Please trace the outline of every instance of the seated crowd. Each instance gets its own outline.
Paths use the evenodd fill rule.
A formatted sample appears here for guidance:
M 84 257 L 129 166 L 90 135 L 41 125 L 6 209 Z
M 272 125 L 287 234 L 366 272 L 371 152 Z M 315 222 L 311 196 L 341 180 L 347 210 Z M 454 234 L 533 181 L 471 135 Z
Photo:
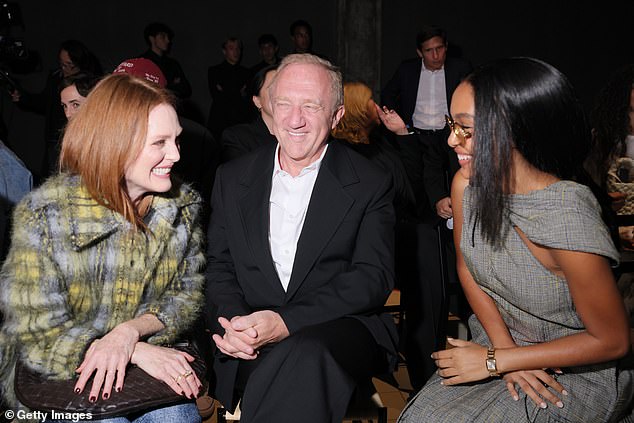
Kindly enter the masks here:
M 373 377 L 391 375 L 403 354 L 414 390 L 398 422 L 633 422 L 634 372 L 630 334 L 633 310 L 622 301 L 634 298 L 633 283 L 618 272 L 618 263 L 634 245 L 634 226 L 618 227 L 617 214 L 634 214 L 634 115 L 634 67 L 621 68 L 605 85 L 588 120 L 568 78 L 548 63 L 529 57 L 504 58 L 474 68 L 466 61 L 446 57 L 447 39 L 443 29 L 426 25 L 416 39 L 417 58 L 403 62 L 384 88 L 380 102 L 363 81 L 345 81 L 339 68 L 311 50 L 312 28 L 300 20 L 290 27 L 296 51 L 280 59 L 275 38 L 266 33 L 259 41 L 263 61 L 250 70 L 239 68 L 241 42 L 230 38 L 222 44 L 225 62 L 209 69 L 210 93 L 215 99 L 207 127 L 188 118 L 179 105 L 192 92 L 179 63 L 167 56 L 173 32 L 163 24 L 152 24 L 144 31 L 149 51 L 124 61 L 105 77 L 93 55 L 78 41 L 60 45 L 60 71 L 50 74 L 47 96 L 60 101 L 47 112 L 46 175 L 31 191 L 31 175 L 9 150 L 0 173 L 6 188 L 2 195 L 0 299 L 0 391 L 3 409 L 49 412 L 45 420 L 65 421 L 82 412 L 101 422 L 201 422 L 195 399 L 207 392 L 231 413 L 240 407 L 242 422 L 342 422 L 355 391 Z M 458 283 L 467 302 L 451 310 L 468 322 L 469 340 L 447 338 L 448 290 Z M 383 306 L 395 287 L 401 291 L 406 325 L 400 329 Z M 147 392 L 129 380 L 141 369 L 142 386 L 168 386 L 168 396 Z M 36 96 L 17 89 L 12 98 L 21 107 L 36 107 Z M 29 378 L 40 378 L 38 393 L 25 389 Z M 56 398 L 69 399 L 57 408 L 49 406 Z

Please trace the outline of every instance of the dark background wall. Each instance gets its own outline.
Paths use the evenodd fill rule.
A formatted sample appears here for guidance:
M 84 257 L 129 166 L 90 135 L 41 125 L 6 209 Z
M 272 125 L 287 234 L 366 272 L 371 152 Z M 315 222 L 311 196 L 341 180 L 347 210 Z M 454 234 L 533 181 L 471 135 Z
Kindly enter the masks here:
M 111 69 L 124 59 L 141 53 L 146 47 L 142 36 L 143 26 L 152 21 L 163 21 L 171 26 L 176 34 L 171 55 L 179 60 L 193 87 L 191 103 L 201 119 L 206 119 L 210 103 L 206 78 L 207 67 L 223 60 L 219 44 L 228 36 L 237 36 L 244 41 L 243 65 L 250 66 L 259 61 L 256 42 L 258 35 L 267 31 L 277 36 L 282 55 L 290 50 L 288 26 L 295 19 L 302 18 L 312 22 L 314 33 L 314 50 L 334 59 L 338 57 L 344 42 L 338 38 L 337 28 L 347 28 L 360 19 L 350 8 L 338 7 L 343 0 L 298 1 L 294 0 L 243 1 L 187 0 L 121 1 L 100 2 L 80 0 L 18 0 L 26 29 L 14 28 L 13 34 L 23 39 L 27 48 L 37 51 L 41 56 L 41 65 L 36 72 L 15 76 L 25 88 L 35 91 L 42 90 L 47 73 L 57 65 L 57 47 L 62 40 L 70 38 L 80 39 L 97 54 L 106 69 Z M 372 74 L 380 81 L 366 81 L 372 86 L 381 87 L 393 73 L 401 60 L 415 55 L 414 39 L 421 22 L 440 24 L 448 30 L 452 54 L 462 55 L 476 65 L 497 57 L 513 55 L 530 55 L 546 60 L 567 74 L 577 88 L 584 103 L 588 106 L 602 82 L 619 65 L 634 61 L 634 26 L 630 23 L 634 12 L 634 1 L 543 1 L 494 3 L 481 1 L 368 0 L 376 11 L 375 31 L 355 39 L 355 45 L 345 47 L 369 51 L 375 47 L 377 38 L 381 40 L 380 54 Z M 43 117 L 19 110 L 3 95 L 0 103 L 3 118 L 9 130 L 8 143 L 32 169 L 38 168 L 41 158 Z M 345 71 L 349 64 L 340 63 Z

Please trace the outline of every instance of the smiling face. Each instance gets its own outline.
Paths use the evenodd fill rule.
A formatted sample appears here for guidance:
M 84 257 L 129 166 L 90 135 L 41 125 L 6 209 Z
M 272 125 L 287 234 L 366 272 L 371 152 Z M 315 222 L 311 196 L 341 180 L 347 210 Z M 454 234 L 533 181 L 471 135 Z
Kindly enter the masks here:
M 333 111 L 334 101 L 330 77 L 326 69 L 316 64 L 293 63 L 279 71 L 276 79 L 271 87 L 271 99 L 273 114 L 273 132 L 280 144 L 280 164 L 284 170 L 295 176 L 305 167 L 317 160 L 323 151 L 330 133 L 344 114 L 343 105 Z
M 125 171 L 125 179 L 128 193 L 133 202 L 139 199 L 145 194 L 151 192 L 167 192 L 171 187 L 170 174 L 172 167 L 180 158 L 177 138 L 182 130 L 176 113 L 173 107 L 167 104 L 160 104 L 152 109 L 149 114 L 148 121 L 147 136 L 143 148 L 135 160 L 128 165 Z
M 61 102 L 66 118 L 69 119 L 76 114 L 83 103 L 85 102 L 86 98 L 81 95 L 78 91 L 75 85 L 70 85 L 62 90 L 60 93 Z
M 450 111 L 455 125 L 472 134 L 471 138 L 466 138 L 459 136 L 452 130 L 448 138 L 448 145 L 453 148 L 458 157 L 462 176 L 468 179 L 471 173 L 472 160 L 475 134 L 473 132 L 474 128 L 475 108 L 475 101 L 472 86 L 466 82 L 462 82 L 456 89 L 452 97 Z

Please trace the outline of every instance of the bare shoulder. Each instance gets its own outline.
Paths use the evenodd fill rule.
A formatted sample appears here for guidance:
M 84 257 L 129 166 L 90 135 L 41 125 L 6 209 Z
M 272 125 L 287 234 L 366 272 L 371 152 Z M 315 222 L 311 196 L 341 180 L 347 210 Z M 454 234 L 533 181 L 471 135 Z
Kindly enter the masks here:
M 452 199 L 457 197 L 462 198 L 464 191 L 466 187 L 469 183 L 469 179 L 464 177 L 461 172 L 457 172 L 452 180 L 451 193 Z

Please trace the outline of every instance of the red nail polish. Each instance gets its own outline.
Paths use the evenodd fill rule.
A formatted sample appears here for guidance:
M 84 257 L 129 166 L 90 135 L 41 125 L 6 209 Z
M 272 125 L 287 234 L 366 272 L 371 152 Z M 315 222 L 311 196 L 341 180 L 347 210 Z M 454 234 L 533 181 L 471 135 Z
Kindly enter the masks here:
M 107 400 L 109 398 L 109 394 L 108 393 L 104 393 L 103 396 L 104 400 Z
M 89 400 L 91 403 L 95 403 L 96 402 L 96 398 L 95 396 L 91 396 L 89 399 Z
M 116 387 L 115 390 L 117 392 L 121 392 L 121 388 L 120 387 Z
M 81 391 L 79 388 L 76 388 L 75 391 L 75 393 L 79 394 Z

